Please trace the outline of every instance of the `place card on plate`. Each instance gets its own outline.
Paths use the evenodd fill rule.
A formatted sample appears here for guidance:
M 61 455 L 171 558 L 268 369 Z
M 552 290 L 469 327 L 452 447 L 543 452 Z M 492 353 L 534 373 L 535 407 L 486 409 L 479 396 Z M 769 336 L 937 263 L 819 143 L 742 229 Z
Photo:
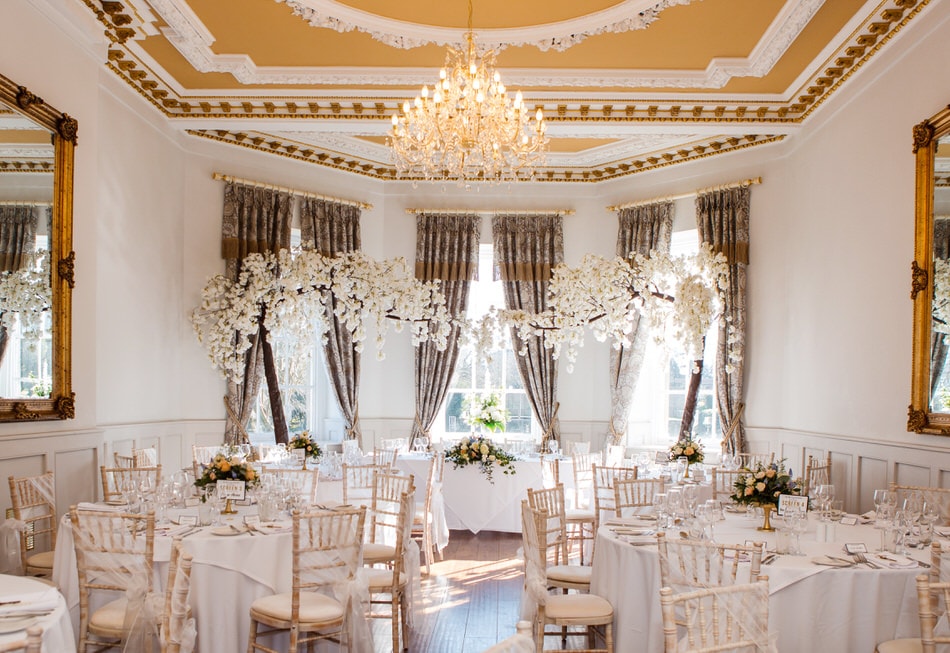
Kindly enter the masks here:
M 198 516 L 189 514 L 181 514 L 178 519 L 178 524 L 188 526 L 198 526 Z
M 842 525 L 856 525 L 858 520 L 857 516 L 850 515 L 844 516 L 839 520 Z
M 260 516 L 258 515 L 245 515 L 243 520 L 245 524 L 252 525 L 257 525 L 261 523 Z
M 785 510 L 793 506 L 800 506 L 802 510 L 807 510 L 809 497 L 805 496 L 786 495 L 784 494 L 779 496 L 779 500 L 777 510 L 777 514 L 780 516 L 784 515 Z
M 216 482 L 216 487 L 217 496 L 222 499 L 229 499 L 241 501 L 245 499 L 246 485 L 246 481 L 230 480 L 221 480 Z
M 851 554 L 860 553 L 868 553 L 867 545 L 861 541 L 857 543 L 844 543 L 844 549 L 847 553 Z

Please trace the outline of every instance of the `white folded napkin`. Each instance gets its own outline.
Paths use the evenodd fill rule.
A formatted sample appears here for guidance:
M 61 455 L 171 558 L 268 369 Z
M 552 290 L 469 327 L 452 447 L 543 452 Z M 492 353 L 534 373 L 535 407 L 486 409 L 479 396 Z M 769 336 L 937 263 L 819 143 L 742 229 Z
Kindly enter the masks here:
M 122 512 L 122 507 L 90 502 L 80 502 L 76 507 L 80 510 L 108 511 L 117 512 Z
M 904 569 L 915 568 L 919 566 L 916 560 L 910 559 L 906 557 L 894 554 L 886 553 L 879 554 L 867 553 L 864 557 L 873 565 L 881 568 L 900 569 Z
M 654 545 L 657 543 L 657 539 L 655 535 L 618 535 L 617 537 L 622 541 L 635 546 L 650 545 Z
M 51 611 L 57 607 L 60 595 L 57 589 L 52 586 L 42 590 L 0 595 L 0 615 L 14 615 L 22 613 L 45 612 Z

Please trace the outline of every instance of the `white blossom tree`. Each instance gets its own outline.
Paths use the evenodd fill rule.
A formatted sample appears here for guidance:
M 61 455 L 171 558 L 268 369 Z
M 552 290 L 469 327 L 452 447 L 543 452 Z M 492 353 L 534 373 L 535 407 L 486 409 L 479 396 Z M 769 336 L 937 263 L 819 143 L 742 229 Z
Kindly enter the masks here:
M 382 359 L 386 335 L 391 324 L 397 332 L 409 326 L 413 345 L 430 339 L 443 349 L 450 329 L 450 320 L 438 282 L 421 282 L 411 276 L 404 258 L 377 261 L 360 252 L 350 252 L 329 258 L 311 250 L 282 250 L 277 254 L 253 254 L 244 258 L 238 280 L 232 281 L 221 275 L 211 278 L 203 290 L 201 305 L 192 312 L 192 323 L 199 341 L 205 346 L 212 364 L 227 377 L 237 382 L 243 382 L 246 354 L 255 335 L 262 337 L 264 368 L 277 442 L 284 442 L 288 439 L 271 339 L 278 336 L 291 346 L 290 355 L 300 354 L 311 345 L 315 334 L 326 338 L 331 310 L 350 333 L 356 350 L 362 352 L 369 328 L 375 329 L 377 356 Z

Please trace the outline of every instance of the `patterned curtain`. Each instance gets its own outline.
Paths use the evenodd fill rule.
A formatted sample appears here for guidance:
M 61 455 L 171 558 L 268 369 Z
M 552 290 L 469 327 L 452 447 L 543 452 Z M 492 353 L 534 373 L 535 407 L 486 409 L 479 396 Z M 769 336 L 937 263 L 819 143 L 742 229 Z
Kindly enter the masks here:
M 609 365 L 611 394 L 611 418 L 609 426 L 609 437 L 614 445 L 621 444 L 626 434 L 628 416 L 643 362 L 648 334 L 645 329 L 640 329 L 640 314 L 634 318 L 629 345 L 619 349 L 611 348 Z M 625 259 L 633 252 L 648 254 L 652 250 L 668 252 L 670 248 L 673 217 L 673 202 L 667 201 L 623 209 L 618 213 L 619 225 L 616 254 Z
M 417 216 L 417 229 L 415 275 L 421 281 L 439 280 L 451 317 L 465 317 L 471 281 L 477 279 L 480 225 L 482 220 L 476 215 L 452 215 L 422 214 Z M 439 351 L 432 342 L 424 342 L 415 348 L 415 414 L 409 448 L 417 436 L 428 436 L 430 427 L 445 398 L 457 362 L 459 351 L 459 328 L 453 325 L 445 351 Z
M 945 367 L 949 348 L 946 343 L 947 334 L 941 333 L 932 329 L 931 368 L 930 398 L 932 407 L 934 403 L 935 393 L 939 387 L 939 383 Z M 950 216 L 934 216 L 934 237 L 933 241 L 934 259 L 950 259 Z
M 20 269 L 24 263 L 24 258 L 35 250 L 36 233 L 39 213 L 45 210 L 48 216 L 51 210 L 47 207 L 38 207 L 27 205 L 0 205 L 0 272 L 11 272 Z M 6 327 L 0 324 L 0 365 L 4 357 L 8 342 L 8 335 Z
M 746 325 L 746 284 L 749 243 L 750 190 L 748 186 L 714 190 L 699 194 L 696 200 L 697 218 L 701 241 L 710 244 L 715 252 L 721 252 L 726 256 L 729 266 L 729 278 L 723 311 L 726 319 L 720 323 L 717 347 L 715 381 L 718 398 L 718 412 L 724 433 L 724 450 L 732 454 L 746 451 L 745 432 L 741 417 L 744 406 L 744 388 L 743 383 Z M 735 348 L 741 357 L 730 373 L 728 354 L 730 347 Z
M 303 198 L 300 207 L 301 237 L 303 249 L 313 249 L 326 257 L 361 249 L 360 228 L 360 207 L 312 198 Z M 333 312 L 335 301 L 332 297 L 328 309 L 330 326 L 324 347 L 324 352 L 332 387 L 346 424 L 346 438 L 361 440 L 358 409 L 360 366 L 360 354 L 356 351 L 350 333 Z
M 560 215 L 496 215 L 493 220 L 494 259 L 496 280 L 502 280 L 507 308 L 532 312 L 541 312 L 546 308 L 547 294 L 552 268 L 563 262 L 563 221 Z M 517 352 L 526 346 L 526 356 L 516 355 L 517 366 L 529 400 L 543 431 L 542 440 L 554 439 L 560 443 L 560 431 L 557 416 L 557 364 L 550 349 L 545 348 L 537 336 L 525 343 L 512 331 L 513 348 Z
M 236 281 L 241 270 L 241 261 L 251 253 L 277 252 L 282 248 L 289 248 L 290 244 L 292 197 L 287 193 L 264 188 L 243 185 L 227 182 L 224 189 L 224 203 L 222 227 L 222 256 L 226 261 L 226 274 L 229 279 Z M 257 333 L 247 353 L 242 383 L 228 382 L 226 401 L 227 413 L 225 432 L 225 442 L 231 444 L 246 441 L 245 425 L 248 419 L 259 389 L 263 368 L 263 357 L 261 337 Z

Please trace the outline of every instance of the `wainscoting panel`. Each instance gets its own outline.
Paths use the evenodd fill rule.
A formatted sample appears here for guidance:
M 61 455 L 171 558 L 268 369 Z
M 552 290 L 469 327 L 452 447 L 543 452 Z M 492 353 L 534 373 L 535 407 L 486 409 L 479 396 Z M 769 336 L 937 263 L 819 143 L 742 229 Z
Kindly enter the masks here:
M 873 509 L 873 490 L 887 487 L 891 481 L 911 485 L 950 487 L 950 450 L 942 451 L 926 445 L 891 444 L 879 441 L 867 441 L 859 437 L 820 433 L 809 433 L 767 428 L 747 427 L 747 434 L 752 452 L 777 451 L 790 460 L 794 457 L 801 460 L 796 466 L 804 473 L 804 457 L 808 455 L 823 456 L 830 451 L 832 456 L 832 474 L 837 496 L 845 500 L 845 511 L 861 513 Z
M 86 501 L 96 501 L 100 496 L 99 490 L 100 482 L 97 460 L 99 451 L 90 448 L 78 450 L 58 452 L 54 454 L 55 465 L 56 499 L 57 511 L 64 514 L 70 506 Z M 95 470 L 92 474 L 88 473 L 90 469 Z

